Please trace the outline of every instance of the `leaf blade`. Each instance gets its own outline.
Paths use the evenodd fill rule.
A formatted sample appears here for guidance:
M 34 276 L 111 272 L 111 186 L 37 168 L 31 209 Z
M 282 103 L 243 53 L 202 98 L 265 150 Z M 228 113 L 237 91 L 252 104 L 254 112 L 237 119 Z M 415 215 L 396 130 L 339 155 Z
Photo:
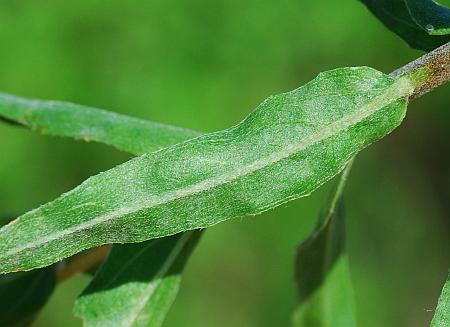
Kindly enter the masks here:
M 450 34 L 450 10 L 443 6 L 438 4 L 432 0 L 404 0 L 407 5 L 410 13 L 415 22 L 424 30 L 430 35 L 445 35 Z
M 431 323 L 431 327 L 444 327 L 449 326 L 450 322 L 450 272 L 442 290 L 434 316 Z
M 341 171 L 354 154 L 389 133 L 400 124 L 406 112 L 407 99 L 416 86 L 406 76 L 395 80 L 375 70 L 363 67 L 339 69 L 320 74 L 315 80 L 296 90 L 268 99 L 240 124 L 227 130 L 202 136 L 157 152 L 139 157 L 99 175 L 92 177 L 75 189 L 54 201 L 23 216 L 13 225 L 0 229 L 0 271 L 25 270 L 47 265 L 62 258 L 88 248 L 111 242 L 137 242 L 210 226 L 230 218 L 256 214 L 296 198 L 307 195 Z M 328 150 L 329 158 L 322 157 Z M 64 221 L 60 218 L 64 211 Z
M 416 18 L 412 16 L 407 0 L 361 0 L 371 12 L 375 16 L 390 30 L 400 37 L 411 47 L 419 50 L 430 51 L 450 41 L 450 35 L 435 35 L 435 33 L 430 34 L 427 28 L 428 23 L 424 26 L 422 26 L 416 22 Z
M 201 135 L 199 132 L 127 116 L 107 111 L 66 102 L 38 100 L 31 100 L 0 92 L 0 117 L 13 123 L 22 125 L 42 134 L 47 135 L 72 138 L 77 140 L 98 142 L 112 146 L 123 151 L 138 155 L 157 150 Z
M 341 205 L 342 194 L 352 163 L 349 163 L 332 190 L 328 201 L 319 217 L 314 233 L 299 246 L 296 253 L 295 268 L 295 275 L 298 291 L 298 303 L 293 316 L 294 326 L 347 327 L 356 326 L 356 318 L 354 304 L 354 298 L 345 246 L 345 223 Z
M 99 326 L 150 326 L 154 327 L 161 326 L 165 316 L 176 296 L 181 280 L 180 274 L 200 235 L 200 232 L 187 232 L 169 237 L 137 244 L 127 244 L 113 249 L 108 260 L 104 264 L 94 280 L 76 301 L 74 309 L 75 315 L 82 318 L 86 327 Z
M 12 326 L 16 327 L 23 326 L 28 326 L 33 320 L 36 315 L 45 304 L 51 295 L 55 287 L 56 281 L 56 270 L 54 266 L 51 266 L 29 272 L 23 272 L 0 275 L 0 305 L 2 309 L 2 313 L 0 316 L 0 326 Z M 8 223 L 11 219 L 1 216 L 0 219 L 0 226 Z

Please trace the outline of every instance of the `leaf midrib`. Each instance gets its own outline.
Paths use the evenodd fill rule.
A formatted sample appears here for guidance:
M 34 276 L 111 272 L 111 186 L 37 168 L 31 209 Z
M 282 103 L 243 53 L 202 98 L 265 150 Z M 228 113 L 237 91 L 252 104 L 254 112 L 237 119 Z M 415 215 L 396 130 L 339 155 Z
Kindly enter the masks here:
M 138 304 L 136 310 L 132 313 L 127 316 L 128 319 L 122 323 L 123 327 L 133 326 L 134 323 L 138 318 L 150 298 L 161 282 L 161 277 L 165 275 L 169 270 L 172 266 L 176 260 L 186 244 L 189 240 L 192 234 L 193 233 L 187 232 L 189 233 L 183 233 L 179 240 L 176 243 L 176 245 L 169 254 L 165 262 L 157 272 L 153 278 L 154 282 L 150 283 L 145 290 L 144 295 Z
M 70 228 L 50 234 L 37 240 L 21 246 L 12 249 L 0 255 L 0 258 L 8 257 L 29 249 L 44 245 L 58 239 L 92 227 L 105 222 L 146 209 L 169 203 L 175 200 L 204 192 L 221 185 L 232 182 L 240 178 L 278 162 L 296 153 L 316 144 L 353 126 L 378 111 L 401 98 L 407 97 L 412 93 L 415 88 L 411 80 L 407 77 L 399 77 L 393 84 L 386 88 L 385 92 L 367 103 L 359 110 L 328 125 L 309 135 L 298 142 L 290 144 L 282 150 L 273 153 L 269 156 L 255 161 L 245 166 L 214 178 L 205 180 L 185 188 L 169 192 L 162 196 L 153 197 L 150 201 L 146 200 L 137 202 L 131 206 L 117 209 L 113 212 L 99 216 L 95 218 Z

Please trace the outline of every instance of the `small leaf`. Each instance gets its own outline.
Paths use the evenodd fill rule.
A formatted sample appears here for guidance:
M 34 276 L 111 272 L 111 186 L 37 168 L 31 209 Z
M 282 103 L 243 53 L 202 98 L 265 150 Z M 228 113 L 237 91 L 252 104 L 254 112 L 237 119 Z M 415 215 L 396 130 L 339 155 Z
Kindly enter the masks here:
M 444 286 L 438 302 L 438 303 L 433 319 L 431 323 L 431 327 L 446 327 L 450 326 L 450 272 L 447 278 L 447 280 Z
M 342 213 L 341 202 L 342 193 L 351 164 L 349 164 L 331 193 L 329 200 L 320 216 L 315 230 L 311 236 L 299 246 L 296 255 L 295 270 L 295 277 L 297 284 L 299 298 L 297 307 L 294 313 L 294 326 L 303 327 L 351 327 L 356 325 L 353 290 L 349 273 L 348 260 L 345 248 L 345 221 Z
M 76 301 L 74 309 L 75 315 L 82 318 L 86 327 L 101 326 L 131 326 L 135 327 L 140 326 L 156 327 L 162 325 L 165 316 L 177 294 L 181 280 L 181 272 L 185 263 L 190 255 L 199 236 L 199 232 L 188 232 L 172 236 L 137 244 L 129 244 L 113 248 L 109 258 L 96 276 L 94 280 Z
M 121 243 L 138 242 L 171 235 L 184 231 L 208 227 L 230 218 L 257 214 L 286 202 L 309 194 L 340 172 L 355 154 L 392 131 L 400 124 L 406 112 L 407 99 L 417 85 L 407 76 L 395 80 L 373 69 L 364 67 L 338 69 L 321 74 L 310 83 L 293 91 L 269 98 L 241 123 L 224 131 L 205 135 L 131 160 L 110 170 L 90 178 L 73 190 L 53 201 L 20 217 L 15 224 L 0 229 L 0 272 L 33 269 L 47 265 L 88 248 L 108 243 Z
M 202 134 L 194 131 L 126 116 L 107 111 L 64 102 L 35 100 L 29 100 L 0 92 L 0 116 L 3 120 L 28 127 L 42 134 L 57 136 L 70 137 L 78 140 L 98 142 L 113 146 L 120 150 L 136 154 L 142 154 L 181 142 Z
M 448 13 L 448 9 L 438 5 L 430 0 L 361 0 L 376 17 L 388 28 L 399 36 L 413 48 L 426 51 L 432 50 L 450 41 L 450 35 L 443 35 L 449 32 L 444 26 L 449 26 L 450 22 Z
M 28 326 L 33 320 L 36 315 L 44 305 L 52 293 L 55 286 L 56 276 L 55 266 L 51 266 L 29 272 L 12 273 L 0 276 L 0 305 L 1 309 L 0 320 L 0 326 L 13 326 L 17 327 Z M 0 225 L 8 223 L 10 219 L 4 217 L 0 217 Z

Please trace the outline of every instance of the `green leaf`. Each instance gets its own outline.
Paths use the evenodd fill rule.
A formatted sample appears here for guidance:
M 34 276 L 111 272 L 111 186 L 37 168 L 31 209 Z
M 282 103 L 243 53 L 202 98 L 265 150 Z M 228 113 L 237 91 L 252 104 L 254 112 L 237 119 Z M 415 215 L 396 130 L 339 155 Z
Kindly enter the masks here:
M 342 193 L 351 165 L 349 164 L 331 193 L 329 200 L 320 216 L 315 230 L 312 235 L 299 246 L 296 253 L 295 274 L 298 291 L 298 304 L 294 314 L 294 326 L 303 327 L 349 327 L 356 326 L 353 289 L 351 282 L 345 245 L 345 222 L 341 204 Z
M 152 151 L 200 135 L 200 133 L 170 126 L 145 121 L 116 114 L 93 108 L 84 107 L 68 103 L 30 100 L 0 93 L 0 118 L 9 123 L 30 127 L 34 130 L 50 134 L 54 136 L 66 136 L 84 140 L 91 140 L 108 144 L 121 150 L 136 154 Z M 147 243 L 128 245 L 114 245 L 111 254 L 92 281 L 87 290 L 90 294 L 83 293 L 82 299 L 77 301 L 77 305 L 93 300 L 101 303 L 94 308 L 103 309 L 102 303 L 109 304 L 111 300 L 126 291 L 130 298 L 136 298 L 142 294 L 141 289 L 134 287 L 136 277 L 145 277 L 148 281 L 144 286 L 149 287 L 158 283 L 158 287 L 152 290 L 152 296 L 147 299 L 146 310 L 158 307 L 157 315 L 145 316 L 152 320 L 146 323 L 156 326 L 162 321 L 175 298 L 181 282 L 181 272 L 185 262 L 191 253 L 193 246 L 187 246 L 198 239 L 198 233 L 189 233 L 180 240 L 178 236 L 164 238 L 157 242 L 150 249 Z M 111 283 L 104 283 L 109 274 L 109 268 L 121 266 L 120 278 L 113 282 L 116 286 L 119 281 L 123 286 L 103 293 L 102 287 L 107 287 Z M 164 261 L 164 254 L 171 246 L 177 250 L 182 239 L 186 243 L 177 257 L 170 256 Z M 129 316 L 135 307 L 123 305 L 121 314 Z M 115 309 L 116 316 L 110 319 L 109 325 L 116 321 L 119 311 Z M 162 275 L 157 277 L 152 275 L 157 268 Z M 86 321 L 92 322 L 92 316 L 86 316 Z M 108 318 L 108 312 L 102 312 L 103 317 Z M 128 260 L 133 257 L 133 266 Z M 140 253 L 139 257 L 133 254 Z M 81 310 L 80 316 L 85 313 Z M 113 274 L 116 279 L 118 274 Z M 152 263 L 150 268 L 148 262 Z M 170 267 L 168 271 L 163 270 Z
M 0 326 L 28 326 L 33 320 L 36 315 L 48 300 L 54 289 L 56 280 L 56 272 L 54 266 L 47 267 L 29 272 L 12 273 L 0 276 L 0 305 L 1 309 L 0 320 Z M 0 217 L 0 226 L 7 223 L 11 220 L 4 217 Z
M 447 278 L 447 280 L 444 286 L 438 302 L 438 303 L 433 319 L 431 323 L 431 327 L 446 327 L 450 326 L 450 272 Z
M 399 36 L 413 48 L 426 51 L 432 50 L 450 41 L 450 35 L 444 35 L 449 33 L 448 27 L 450 26 L 449 14 L 449 10 L 437 4 L 430 0 L 361 0 L 376 17 L 388 28 Z
M 48 300 L 54 289 L 56 282 L 56 274 L 54 266 L 51 266 L 29 272 L 24 272 L 8 274 L 0 277 L 0 305 L 2 309 L 0 317 L 0 326 L 28 326 L 33 320 L 36 315 Z
M 54 289 L 56 282 L 56 274 L 54 266 L 51 266 L 29 272 L 14 273 L 0 276 L 0 305 L 2 309 L 0 317 L 0 326 L 28 326 L 33 320 L 36 315 L 48 300 Z
M 187 232 L 138 244 L 129 244 L 113 248 L 109 258 L 93 281 L 77 300 L 74 309 L 75 315 L 81 317 L 86 327 L 99 326 L 150 326 L 154 327 L 161 326 L 168 310 L 177 294 L 181 280 L 180 274 L 185 263 L 190 255 L 199 236 L 199 232 Z
M 447 8 L 438 4 L 432 0 L 404 0 L 407 5 L 410 13 L 416 23 L 430 35 L 445 35 L 450 34 L 450 10 Z
M 20 217 L 16 223 L 0 229 L 0 272 L 33 269 L 47 265 L 85 249 L 108 243 L 138 242 L 171 235 L 184 231 L 207 227 L 230 218 L 257 214 L 286 202 L 309 194 L 341 171 L 353 155 L 390 132 L 400 124 L 406 112 L 407 100 L 417 85 L 407 76 L 395 80 L 369 67 L 337 69 L 323 73 L 306 85 L 293 91 L 269 98 L 241 123 L 224 131 L 205 135 L 131 160 L 110 170 L 90 178 L 73 190 L 53 201 Z
M 120 150 L 136 154 L 142 154 L 175 144 L 197 136 L 202 133 L 122 115 L 115 113 L 65 102 L 34 100 L 30 100 L 6 94 L 0 93 L 0 116 L 5 121 L 23 125 L 42 134 L 57 136 L 70 137 L 78 140 L 98 142 L 113 146 Z

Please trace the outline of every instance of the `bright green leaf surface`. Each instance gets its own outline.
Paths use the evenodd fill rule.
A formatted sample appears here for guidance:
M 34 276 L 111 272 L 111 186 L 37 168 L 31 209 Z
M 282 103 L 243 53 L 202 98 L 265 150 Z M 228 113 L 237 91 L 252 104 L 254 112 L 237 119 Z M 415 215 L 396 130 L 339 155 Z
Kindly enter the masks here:
M 433 319 L 431 323 L 431 327 L 446 327 L 450 326 L 450 273 L 444 286 L 440 297 L 438 303 Z
M 175 144 L 200 135 L 198 132 L 157 123 L 122 115 L 115 113 L 65 102 L 30 100 L 6 94 L 0 93 L 0 118 L 26 126 L 43 134 L 68 137 L 80 140 L 101 142 L 115 147 L 120 150 L 136 154 L 143 154 L 157 149 Z
M 450 35 L 438 35 L 441 34 L 449 34 L 443 28 L 444 25 L 449 26 L 450 22 L 447 9 L 431 2 L 433 1 L 421 0 L 361 0 L 368 8 L 385 26 L 398 35 L 413 48 L 428 51 L 432 50 L 450 41 Z
M 193 247 L 187 246 L 198 239 L 197 233 L 188 233 L 182 240 L 184 245 L 178 256 L 169 256 L 164 261 L 164 255 L 170 247 L 177 251 L 181 241 L 178 236 L 169 237 L 153 242 L 150 249 L 149 243 L 126 245 L 115 245 L 106 261 L 79 302 L 82 309 L 84 303 L 94 300 L 101 304 L 94 307 L 101 311 L 105 308 L 110 308 L 125 291 L 129 297 L 136 298 L 141 294 L 140 301 L 145 305 L 137 320 L 155 326 L 161 323 L 175 298 L 181 282 L 181 270 Z M 55 136 L 64 136 L 84 140 L 102 142 L 133 154 L 139 154 L 156 150 L 199 135 L 200 133 L 170 126 L 150 122 L 112 113 L 97 109 L 61 102 L 29 100 L 0 93 L 0 117 L 8 122 L 26 126 L 38 132 Z M 28 273 L 12 274 L 23 276 L 4 287 L 5 300 L 21 295 L 34 297 L 35 299 L 23 299 L 24 305 L 17 306 L 15 301 L 8 300 L 8 304 L 13 305 L 16 309 L 4 317 L 4 322 L 13 323 L 14 313 L 23 320 L 23 306 L 45 303 L 46 297 L 33 293 L 43 286 L 44 295 L 51 295 L 51 289 L 45 294 L 46 287 L 37 281 L 42 280 L 48 283 L 51 276 L 55 276 L 54 268 L 45 268 Z M 136 283 L 136 278 L 144 277 L 141 288 L 151 288 L 157 283 L 158 287 L 151 290 L 151 295 L 144 299 L 141 291 L 133 287 Z M 108 326 L 120 322 L 117 318 L 120 313 L 114 308 L 115 316 L 111 317 L 110 312 L 100 312 L 101 316 L 109 320 Z M 130 316 L 135 306 L 128 302 L 129 306 L 121 306 L 123 315 Z M 88 325 L 98 325 L 98 321 L 86 313 L 85 319 Z M 116 273 L 109 274 L 110 267 L 121 267 L 120 276 Z M 101 290 L 112 285 L 124 284 L 112 290 L 103 291 Z M 159 268 L 160 275 L 151 279 L 154 270 Z M 29 294 L 27 286 L 34 287 Z M 84 316 L 85 312 L 81 309 L 79 315 Z M 5 275 L 4 279 L 10 279 L 10 275 Z M 18 288 L 23 286 L 23 292 Z M 86 292 L 93 293 L 86 296 Z M 135 252 L 140 254 L 135 257 Z
M 322 213 L 319 217 L 317 227 L 311 236 L 299 246 L 296 256 L 295 270 L 295 278 L 297 283 L 299 298 L 299 303 L 294 314 L 294 325 L 300 327 L 356 327 L 353 290 L 349 273 L 348 260 L 345 250 L 345 223 L 340 202 L 346 179 L 351 167 L 351 163 L 345 170 L 336 186 L 332 191 L 330 198 Z
M 111 242 L 140 242 L 189 230 L 207 227 L 230 218 L 257 214 L 293 199 L 309 194 L 341 171 L 353 155 L 390 132 L 400 124 L 406 112 L 407 99 L 415 88 L 412 81 L 406 77 L 395 80 L 373 69 L 364 67 L 338 69 L 323 73 L 306 85 L 293 91 L 269 98 L 241 123 L 224 131 L 205 135 L 137 158 L 87 180 L 78 187 L 55 200 L 20 217 L 15 224 L 0 229 L 0 272 L 27 270 L 44 266 L 88 248 Z
M 56 274 L 54 266 L 44 268 L 30 272 L 13 273 L 0 276 L 0 305 L 1 309 L 0 320 L 0 326 L 28 326 L 33 319 L 46 302 L 52 293 L 55 286 Z M 0 226 L 5 224 L 10 220 L 0 216 Z
M 139 326 L 154 327 L 161 326 L 165 316 L 176 296 L 181 280 L 180 273 L 192 250 L 199 236 L 199 232 L 188 232 L 138 244 L 129 244 L 113 248 L 109 258 L 93 281 L 77 300 L 74 309 L 75 315 L 81 317 L 86 327 L 97 326 Z

